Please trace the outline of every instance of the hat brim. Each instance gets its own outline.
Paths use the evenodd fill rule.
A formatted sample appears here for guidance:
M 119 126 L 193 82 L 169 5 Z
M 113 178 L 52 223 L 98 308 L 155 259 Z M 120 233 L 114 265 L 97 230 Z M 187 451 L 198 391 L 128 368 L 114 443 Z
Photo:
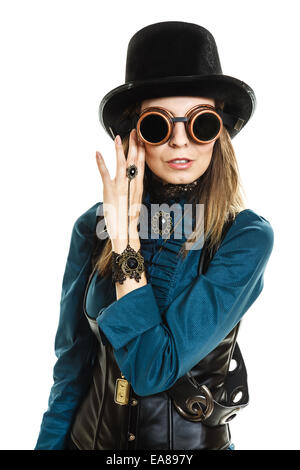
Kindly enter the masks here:
M 233 77 L 222 74 L 217 75 L 201 76 L 179 76 L 165 77 L 151 80 L 130 82 L 117 87 L 112 90 L 104 96 L 99 106 L 99 119 L 101 124 L 112 139 L 119 133 L 122 138 L 121 130 L 118 126 L 121 116 L 124 110 L 135 102 L 139 102 L 146 99 L 171 96 L 198 96 L 219 99 L 225 101 L 224 111 L 245 121 L 241 129 L 236 129 L 226 126 L 232 138 L 240 132 L 245 126 L 253 114 L 256 106 L 256 98 L 254 92 L 250 86 L 243 82 Z

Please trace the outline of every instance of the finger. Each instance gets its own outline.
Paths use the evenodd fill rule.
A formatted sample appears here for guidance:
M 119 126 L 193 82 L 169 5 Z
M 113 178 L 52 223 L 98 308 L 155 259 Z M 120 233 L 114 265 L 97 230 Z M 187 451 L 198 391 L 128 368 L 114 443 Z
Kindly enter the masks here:
M 129 136 L 129 144 L 127 160 L 127 166 L 134 164 L 137 165 L 137 156 L 138 152 L 137 145 L 137 141 L 135 135 L 135 129 L 132 129 Z
M 110 182 L 110 175 L 107 169 L 102 156 L 97 150 L 96 153 L 96 160 L 99 171 L 104 185 L 106 182 Z
M 115 146 L 117 162 L 116 175 L 116 179 L 120 180 L 126 177 L 126 160 L 122 143 L 121 137 L 118 135 L 115 140 Z M 118 136 L 120 140 L 119 142 L 118 140 Z
M 137 175 L 135 179 L 135 189 L 138 199 L 140 199 L 143 193 L 144 172 L 145 162 L 145 147 L 142 145 L 140 145 L 137 137 L 137 133 L 136 130 L 133 130 L 133 137 L 134 143 L 136 150 L 136 157 L 135 164 L 137 167 L 138 171 Z
M 138 168 L 138 173 L 137 177 L 139 182 L 144 179 L 145 158 L 145 146 L 141 143 L 138 141 L 136 132 L 135 131 L 136 140 L 137 156 L 136 160 L 136 164 Z
M 142 141 L 138 141 L 137 148 L 138 156 L 138 160 L 137 158 L 138 163 L 142 170 L 143 171 L 144 171 L 145 163 L 145 153 L 146 155 L 145 147 L 144 143 Z
M 140 149 L 138 143 L 136 130 L 134 129 L 133 128 L 130 134 L 130 155 L 128 165 L 129 166 L 133 164 L 137 167 L 137 174 L 135 178 L 134 177 L 135 183 L 136 189 L 137 189 L 141 186 L 141 182 L 143 179 L 143 174 L 144 170 L 143 165 L 143 150 L 142 148 L 142 153 L 140 155 Z

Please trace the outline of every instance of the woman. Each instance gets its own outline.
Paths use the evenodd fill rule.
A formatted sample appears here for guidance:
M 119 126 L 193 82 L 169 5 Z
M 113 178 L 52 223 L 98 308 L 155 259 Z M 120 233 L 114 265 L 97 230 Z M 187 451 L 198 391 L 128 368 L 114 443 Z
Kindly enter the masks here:
M 222 74 L 217 48 L 212 34 L 201 26 L 183 22 L 162 22 L 143 28 L 132 37 L 128 46 L 125 84 L 109 92 L 101 101 L 99 113 L 101 123 L 115 142 L 117 163 L 116 178 L 112 181 L 102 156 L 97 151 L 97 163 L 103 184 L 103 202 L 95 204 L 76 220 L 73 229 L 62 289 L 60 318 L 55 344 L 57 358 L 48 409 L 44 415 L 36 449 L 205 449 L 224 450 L 233 448 L 228 422 L 248 403 L 246 371 L 236 340 L 241 319 L 262 291 L 264 272 L 273 247 L 273 231 L 269 221 L 244 206 L 240 191 L 239 174 L 231 139 L 244 127 L 254 112 L 255 96 L 252 89 L 243 82 Z M 237 360 L 236 370 L 230 371 L 232 358 Z M 195 216 L 196 206 L 204 209 L 199 216 Z M 188 232 L 180 230 L 183 221 L 189 228 Z

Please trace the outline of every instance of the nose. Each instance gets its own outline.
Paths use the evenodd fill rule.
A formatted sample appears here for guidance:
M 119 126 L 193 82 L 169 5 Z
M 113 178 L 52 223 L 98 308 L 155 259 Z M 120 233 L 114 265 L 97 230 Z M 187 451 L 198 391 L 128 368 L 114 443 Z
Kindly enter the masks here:
M 187 145 L 188 145 L 189 139 L 188 135 L 186 131 L 185 124 L 184 122 L 175 122 L 173 126 L 173 131 L 170 137 L 169 141 L 169 145 L 172 147 L 183 147 Z

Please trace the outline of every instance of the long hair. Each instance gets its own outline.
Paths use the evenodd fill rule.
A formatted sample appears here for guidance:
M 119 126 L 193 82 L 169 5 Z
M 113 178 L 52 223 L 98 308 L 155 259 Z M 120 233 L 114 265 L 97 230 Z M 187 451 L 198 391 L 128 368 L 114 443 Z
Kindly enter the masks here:
M 238 213 L 245 208 L 245 204 L 241 192 L 245 193 L 241 183 L 235 152 L 232 145 L 230 136 L 224 125 L 222 131 L 214 146 L 212 156 L 209 166 L 201 177 L 200 182 L 197 186 L 198 190 L 194 192 L 192 202 L 204 204 L 204 212 L 202 222 L 197 224 L 194 229 L 181 248 L 178 254 L 185 258 L 189 250 L 185 248 L 187 243 L 192 243 L 197 239 L 204 236 L 203 242 L 207 240 L 207 248 L 210 250 L 217 250 L 220 244 L 223 227 L 226 222 L 235 218 Z M 105 241 L 103 247 L 103 240 L 101 240 L 101 249 L 98 242 L 92 260 L 101 277 L 111 273 L 112 253 L 112 246 L 109 236 Z M 140 114 L 141 103 L 133 103 L 123 114 L 122 119 L 131 119 L 134 113 Z M 129 146 L 129 132 L 122 140 L 125 157 L 127 158 Z M 215 106 L 224 109 L 224 102 L 215 99 Z M 143 199 L 147 186 L 147 175 L 145 170 L 144 175 L 144 186 Z

